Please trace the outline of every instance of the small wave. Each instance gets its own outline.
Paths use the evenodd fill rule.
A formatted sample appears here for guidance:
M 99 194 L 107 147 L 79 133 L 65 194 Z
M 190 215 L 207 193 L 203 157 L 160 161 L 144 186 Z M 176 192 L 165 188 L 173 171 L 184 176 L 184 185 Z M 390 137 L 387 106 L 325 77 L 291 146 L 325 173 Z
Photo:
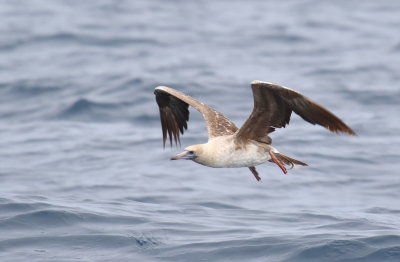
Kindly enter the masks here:
M 97 102 L 84 98 L 80 98 L 71 105 L 59 113 L 55 118 L 62 119 L 74 120 L 91 121 L 114 121 L 122 118 L 121 110 L 125 107 L 124 103 L 115 103 Z
M 298 261 L 300 262 L 305 261 L 309 262 L 314 261 L 354 261 L 354 259 L 360 258 L 373 251 L 373 249 L 364 243 L 356 240 L 335 240 L 325 244 L 313 247 L 308 247 L 298 253 L 285 261 Z
M 393 235 L 386 235 L 382 236 L 363 238 L 348 240 L 335 240 L 316 246 L 310 247 L 306 247 L 285 261 L 329 261 L 364 262 L 387 261 L 400 261 L 400 237 Z
M 144 248 L 151 248 L 159 245 L 163 243 L 159 237 L 157 237 L 150 235 L 145 234 L 141 233 L 143 234 L 134 235 L 130 236 L 135 242 L 139 247 Z
M 29 228 L 33 226 L 39 227 L 60 226 L 65 226 L 73 224 L 84 219 L 84 214 L 78 214 L 70 212 L 65 211 L 49 210 L 40 210 L 42 211 L 37 211 L 21 214 L 2 220 L 0 224 L 0 228 L 3 227 L 11 228 L 16 227 L 24 227 Z
M 301 43 L 310 42 L 311 40 L 303 36 L 302 36 L 295 34 L 265 34 L 257 37 L 257 39 L 265 41 L 283 42 L 286 43 Z
M 393 48 L 393 52 L 397 52 L 395 53 L 400 52 L 400 43 L 396 44 Z
M 231 205 L 219 202 L 199 202 L 194 204 L 203 207 L 205 207 L 215 209 L 242 209 L 241 207 L 233 205 Z
M 0 212 L 3 214 L 5 214 L 13 212 L 22 212 L 27 211 L 36 210 L 40 208 L 48 207 L 50 205 L 39 203 L 33 203 L 35 204 L 29 203 L 16 203 L 12 202 L 14 203 L 0 203 Z
M 305 26 L 313 29 L 317 28 L 318 29 L 320 28 L 325 30 L 329 30 L 329 29 L 338 31 L 341 33 L 343 33 L 345 31 L 351 31 L 355 29 L 348 25 L 346 25 L 343 21 L 337 22 L 339 21 L 332 21 L 330 20 L 326 22 L 321 21 L 315 22 L 317 21 L 309 21 L 305 22 Z
M 101 103 L 88 100 L 89 99 L 82 98 L 73 103 L 69 108 L 67 108 L 64 112 L 65 115 L 70 115 L 77 114 L 99 108 L 100 109 L 104 108 L 105 109 L 112 109 L 117 107 L 117 106 L 110 103 Z
M 316 227 L 320 229 L 341 230 L 344 229 L 348 229 L 357 230 L 355 229 L 362 230 L 367 230 L 372 228 L 379 229 L 390 229 L 390 227 L 386 227 L 370 223 L 367 221 L 357 220 L 359 221 L 347 221 L 335 223 L 320 226 Z
M 5 229 L 19 229 L 23 228 L 32 229 L 32 227 L 37 228 L 45 228 L 56 227 L 56 228 L 68 226 L 76 224 L 85 223 L 91 224 L 96 223 L 106 224 L 110 223 L 115 224 L 139 224 L 147 222 L 147 220 L 143 218 L 132 216 L 112 216 L 89 213 L 77 212 L 54 210 L 50 210 L 49 209 L 23 213 L 4 219 L 0 221 L 0 228 Z
M 95 122 L 116 122 L 120 121 L 138 123 L 159 123 L 159 118 L 156 105 L 152 104 L 153 111 L 148 112 L 149 104 L 148 99 L 133 98 L 132 100 L 126 101 L 121 101 L 121 100 L 114 102 L 101 102 L 95 101 L 85 98 L 80 98 L 50 118 L 64 120 L 84 121 Z
M 387 66 L 383 64 L 372 64 L 368 65 L 365 65 L 348 68 L 320 68 L 311 70 L 305 73 L 305 76 L 337 76 L 344 77 L 342 76 L 350 77 L 363 76 L 367 74 L 382 75 L 387 75 L 391 77 L 396 77 L 397 73 Z M 376 86 L 369 86 L 375 89 L 376 89 Z
M 140 248 L 154 246 L 163 243 L 157 238 L 141 236 L 141 237 L 117 235 L 95 234 L 85 234 L 79 235 L 71 234 L 73 235 L 59 236 L 45 236 L 29 237 L 8 239 L 0 241 L 0 250 L 4 251 L 8 249 L 12 249 L 26 247 L 47 247 L 64 249 L 69 247 L 74 250 L 77 246 L 89 248 L 105 248 L 107 251 L 114 248 L 119 249 L 127 247 L 131 248 L 135 246 Z
M 128 200 L 142 203 L 155 204 L 166 203 L 171 200 L 167 197 L 163 195 L 158 195 L 160 196 L 154 195 L 150 196 L 134 197 L 128 197 L 123 200 L 124 201 Z
M 46 93 L 61 91 L 66 87 L 64 86 L 52 79 L 42 79 L 35 81 L 25 80 L 21 80 L 14 82 L 10 83 L 6 83 L 0 84 L 0 88 L 5 88 L 7 93 L 21 97 L 27 97 L 29 98 L 33 96 L 40 96 Z
M 400 246 L 400 236 L 398 235 L 384 235 L 380 236 L 368 237 L 360 239 L 362 241 L 370 245 L 382 247 L 387 246 Z
M 373 105 L 392 105 L 396 106 L 400 104 L 400 92 L 396 90 L 384 90 L 378 89 L 380 90 L 365 90 L 359 91 L 351 90 L 347 90 L 343 92 L 348 98 L 350 100 L 356 101 L 360 103 L 360 104 Z
M 374 207 L 366 210 L 367 213 L 378 214 L 400 214 L 400 210 L 398 209 L 389 209 L 381 207 Z
M 165 249 L 162 256 L 170 261 L 282 261 L 282 253 L 286 253 L 289 250 L 293 250 L 295 246 L 292 241 L 287 239 L 274 237 L 264 237 L 260 238 L 236 239 L 222 241 L 196 242 Z
M 295 213 L 292 215 L 299 218 L 299 220 L 308 221 L 339 221 L 339 218 L 338 218 L 334 216 L 322 214 L 304 213 Z
M 154 114 L 144 114 L 137 116 L 132 119 L 134 122 L 149 123 L 158 123 L 160 121 L 158 116 L 157 113 L 152 113 Z
M 396 262 L 400 261 L 400 246 L 394 246 L 396 247 L 392 247 L 382 248 L 372 253 L 358 259 L 357 261 L 362 262 L 366 262 L 370 261 L 373 262 L 377 261 L 386 262 Z
M 154 45 L 161 46 L 166 44 L 160 42 L 156 39 L 136 37 L 116 36 L 103 37 L 92 35 L 86 35 L 74 33 L 64 32 L 60 32 L 52 34 L 32 36 L 28 38 L 14 39 L 7 42 L 0 43 L 0 51 L 9 51 L 24 47 L 28 47 L 32 45 L 51 43 L 56 43 L 65 45 L 68 44 L 76 44 L 80 46 L 85 45 L 95 46 L 110 47 L 117 47 L 133 45 Z

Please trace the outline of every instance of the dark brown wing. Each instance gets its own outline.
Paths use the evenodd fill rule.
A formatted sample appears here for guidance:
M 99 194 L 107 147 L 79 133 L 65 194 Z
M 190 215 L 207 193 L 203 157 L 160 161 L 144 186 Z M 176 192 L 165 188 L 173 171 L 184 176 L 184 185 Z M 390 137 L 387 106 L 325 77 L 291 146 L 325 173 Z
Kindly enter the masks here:
M 289 123 L 292 110 L 309 123 L 320 125 L 335 133 L 346 133 L 355 136 L 355 132 L 336 116 L 320 105 L 303 95 L 291 89 L 271 83 L 258 81 L 253 81 L 251 84 L 254 100 L 254 108 L 251 114 L 241 128 L 237 131 L 236 138 L 239 140 L 244 141 L 249 139 L 258 140 L 265 136 L 276 128 L 284 127 Z
M 163 135 L 163 141 L 164 147 L 168 136 L 172 147 L 173 141 L 174 140 L 176 145 L 180 144 L 180 134 L 183 134 L 187 127 L 187 123 L 189 119 L 189 112 L 188 107 L 190 105 L 199 111 L 204 117 L 208 131 L 208 137 L 211 138 L 224 135 L 234 134 L 238 128 L 234 124 L 234 123 L 217 111 L 201 102 L 174 89 L 163 86 L 158 86 L 154 92 L 159 109 Z

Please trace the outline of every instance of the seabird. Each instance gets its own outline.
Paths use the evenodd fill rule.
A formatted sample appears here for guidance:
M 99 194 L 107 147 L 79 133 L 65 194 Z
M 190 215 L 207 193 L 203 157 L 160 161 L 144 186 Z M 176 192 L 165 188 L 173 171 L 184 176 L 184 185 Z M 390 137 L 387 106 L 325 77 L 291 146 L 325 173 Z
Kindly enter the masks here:
M 254 80 L 251 84 L 254 102 L 254 107 L 252 112 L 241 128 L 237 128 L 233 122 L 216 110 L 197 100 L 174 89 L 164 86 L 157 87 L 154 92 L 159 109 L 163 136 L 163 142 L 164 148 L 168 136 L 171 146 L 180 144 L 180 136 L 187 128 L 187 123 L 189 119 L 189 104 L 201 113 L 206 122 L 208 133 L 208 142 L 204 144 L 192 145 L 185 148 L 183 152 L 172 157 L 171 160 L 186 159 L 210 167 L 219 168 L 248 167 L 257 180 L 262 180 L 254 167 L 268 161 L 278 165 L 285 175 L 287 171 L 286 166 L 302 165 L 307 166 L 304 162 L 291 158 L 281 153 L 271 145 L 273 141 L 268 135 L 277 128 L 285 127 L 289 122 L 293 111 L 306 121 L 314 125 L 318 124 L 335 133 L 345 133 L 351 135 L 356 135 L 354 131 L 335 115 L 314 101 L 294 90 L 272 83 Z

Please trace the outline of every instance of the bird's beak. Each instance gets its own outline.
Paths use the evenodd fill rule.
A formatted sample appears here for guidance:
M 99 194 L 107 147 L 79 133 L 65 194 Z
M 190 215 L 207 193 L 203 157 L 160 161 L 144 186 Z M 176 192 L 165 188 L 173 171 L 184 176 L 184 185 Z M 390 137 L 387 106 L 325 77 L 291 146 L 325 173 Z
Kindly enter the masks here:
M 187 160 L 191 160 L 193 159 L 193 155 L 191 155 L 190 156 L 189 151 L 183 151 L 183 152 L 176 155 L 172 157 L 171 156 L 171 160 L 178 160 L 182 159 Z

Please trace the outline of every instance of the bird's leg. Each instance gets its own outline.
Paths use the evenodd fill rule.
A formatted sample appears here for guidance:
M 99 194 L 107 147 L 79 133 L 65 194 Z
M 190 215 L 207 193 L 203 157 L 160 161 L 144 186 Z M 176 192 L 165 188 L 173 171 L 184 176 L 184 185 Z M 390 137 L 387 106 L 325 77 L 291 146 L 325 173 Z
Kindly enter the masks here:
M 272 151 L 269 151 L 270 157 L 271 155 L 271 160 L 280 167 L 284 174 L 287 174 L 287 170 L 286 169 L 282 163 L 276 156 Z
M 259 175 L 254 166 L 250 167 L 248 167 L 249 169 L 252 173 L 256 179 L 258 181 L 262 180 L 261 179 Z

